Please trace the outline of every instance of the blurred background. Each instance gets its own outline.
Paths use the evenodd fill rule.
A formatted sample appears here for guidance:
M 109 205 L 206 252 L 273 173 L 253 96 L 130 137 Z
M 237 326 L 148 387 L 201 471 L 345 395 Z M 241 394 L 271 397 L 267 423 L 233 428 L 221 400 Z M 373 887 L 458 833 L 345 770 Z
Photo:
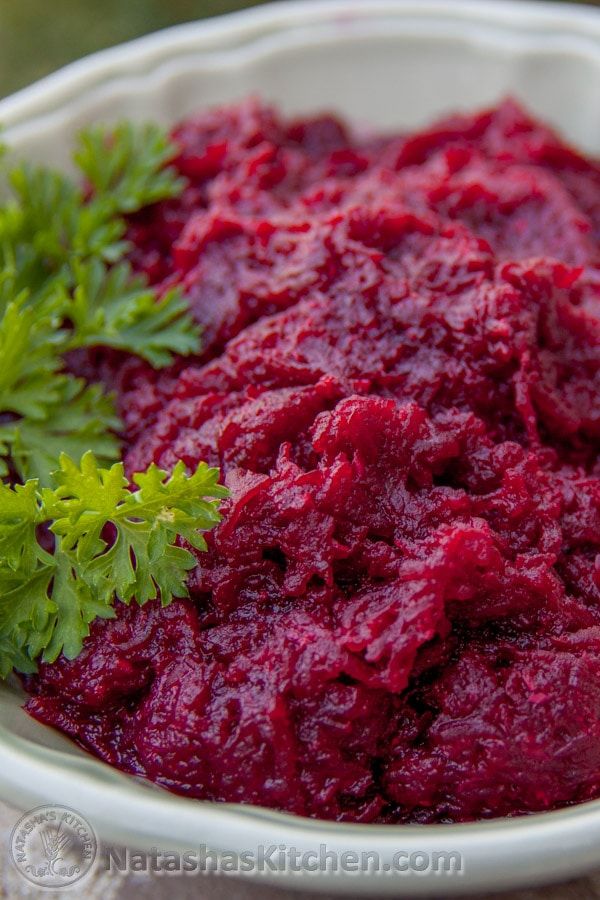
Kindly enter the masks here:
M 0 96 L 7 95 L 75 59 L 101 49 L 171 25 L 216 15 L 260 4 L 263 0 L 0 0 Z
M 111 45 L 125 41 L 149 32 L 183 22 L 208 17 L 259 4 L 265 0 L 161 0 L 0 0 L 0 96 L 8 94 L 77 58 Z M 600 0 L 588 0 L 591 4 L 600 5 Z

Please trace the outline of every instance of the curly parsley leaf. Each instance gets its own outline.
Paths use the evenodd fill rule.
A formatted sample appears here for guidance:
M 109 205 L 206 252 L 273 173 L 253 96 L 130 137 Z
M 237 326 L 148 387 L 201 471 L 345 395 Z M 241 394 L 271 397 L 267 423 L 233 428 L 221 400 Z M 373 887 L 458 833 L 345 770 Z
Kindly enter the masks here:
M 120 421 L 115 411 L 113 398 L 103 393 L 99 385 L 86 385 L 83 380 L 69 376 L 63 376 L 54 404 L 46 409 L 45 419 L 25 418 L 0 426 L 0 444 L 5 444 L 15 470 L 21 480 L 37 478 L 44 487 L 50 480 L 50 474 L 55 468 L 62 452 L 77 458 L 92 447 L 101 464 L 107 464 L 119 457 L 119 443 L 116 433 L 120 427 Z
M 0 484 L 0 674 L 5 676 L 14 668 L 23 672 L 34 672 L 37 658 L 52 663 L 62 652 L 68 659 L 78 656 L 92 621 L 98 617 L 113 617 L 115 601 L 144 603 L 159 596 L 165 606 L 175 597 L 187 597 L 186 575 L 195 564 L 193 553 L 178 544 L 182 540 L 203 550 L 206 546 L 203 534 L 219 522 L 219 500 L 227 496 L 227 490 L 218 483 L 218 471 L 203 463 L 189 476 L 180 462 L 171 475 L 153 465 L 132 478 L 137 490 L 131 490 L 121 463 L 103 469 L 90 451 L 83 456 L 79 465 L 63 453 L 51 487 L 41 489 L 36 479 L 14 487 Z M 43 548 L 38 534 L 44 527 L 54 535 L 55 546 L 52 554 Z
M 115 212 L 131 213 L 155 202 L 176 196 L 181 192 L 184 183 L 173 168 L 168 166 L 176 154 L 176 149 L 159 126 L 152 123 L 136 126 L 129 122 L 120 122 L 112 131 L 100 126 L 89 127 L 80 133 L 74 160 L 97 195 L 109 199 Z
M 85 182 L 80 186 L 63 173 L 26 163 L 19 164 L 9 172 L 8 179 L 13 195 L 0 217 L 0 245 L 13 247 L 18 264 L 33 251 L 37 260 L 48 271 L 75 258 L 86 259 L 99 256 L 112 263 L 121 257 L 128 246 L 123 240 L 126 229 L 124 217 L 158 201 L 179 196 L 185 183 L 168 164 L 176 154 L 176 149 L 160 126 L 149 124 L 137 126 L 125 121 L 110 129 L 96 125 L 80 132 L 74 160 Z
M 199 351 L 199 330 L 191 318 L 185 301 L 175 289 L 160 296 L 120 260 L 127 249 L 125 216 L 155 202 L 178 195 L 184 184 L 169 164 L 177 150 L 159 126 L 136 126 L 126 123 L 109 130 L 97 127 L 81 132 L 75 159 L 85 182 L 81 185 L 61 173 L 23 163 L 9 170 L 7 178 L 12 195 L 0 210 L 0 477 L 13 472 L 23 479 L 34 476 L 46 484 L 62 449 L 77 458 L 87 449 L 93 450 L 104 463 L 118 458 L 118 421 L 110 398 L 101 397 L 99 388 L 87 389 L 67 372 L 63 355 L 74 348 L 108 347 L 139 356 L 157 368 L 170 364 L 175 354 L 185 355 Z
M 0 321 L 0 411 L 34 419 L 44 419 L 48 407 L 57 401 L 65 376 L 60 374 L 61 362 L 59 351 L 65 337 L 59 327 L 56 318 L 46 315 L 39 315 L 35 309 L 26 305 L 27 295 L 23 291 L 14 301 L 7 303 Z
M 35 482 L 31 481 L 24 485 L 17 485 L 12 488 L 0 482 L 0 557 L 3 567 L 13 573 L 22 570 L 34 569 L 41 550 L 36 539 L 36 528 L 39 521 L 40 512 L 39 499 Z
M 188 314 L 187 304 L 178 291 L 170 289 L 160 298 L 139 278 L 133 277 L 129 266 L 123 263 L 108 270 L 99 259 L 86 264 L 75 264 L 77 283 L 71 302 L 66 306 L 68 317 L 73 326 L 71 346 L 79 347 L 103 345 L 131 352 L 145 359 L 156 368 L 170 364 L 174 353 L 185 355 L 192 353 L 197 349 L 199 341 L 199 329 Z

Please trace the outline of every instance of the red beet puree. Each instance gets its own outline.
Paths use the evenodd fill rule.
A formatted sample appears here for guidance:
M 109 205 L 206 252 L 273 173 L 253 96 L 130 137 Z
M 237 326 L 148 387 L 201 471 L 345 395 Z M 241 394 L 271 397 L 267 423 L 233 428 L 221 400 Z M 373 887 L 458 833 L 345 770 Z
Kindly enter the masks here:
M 219 466 L 231 491 L 222 522 L 190 578 L 190 600 L 119 609 L 115 621 L 97 621 L 79 659 L 45 667 L 30 683 L 29 713 L 57 727 L 110 764 L 192 797 L 258 804 L 309 816 L 360 822 L 446 822 L 545 810 L 600 796 L 600 255 L 600 166 L 583 158 L 511 102 L 483 114 L 451 118 L 419 133 L 365 140 L 331 117 L 287 122 L 272 108 L 251 101 L 199 115 L 176 128 L 177 166 L 190 182 L 182 197 L 139 214 L 131 221 L 132 262 L 161 288 L 180 283 L 205 334 L 204 356 L 157 374 L 134 359 L 88 358 L 76 363 L 116 387 L 127 426 L 127 469 L 204 460 Z

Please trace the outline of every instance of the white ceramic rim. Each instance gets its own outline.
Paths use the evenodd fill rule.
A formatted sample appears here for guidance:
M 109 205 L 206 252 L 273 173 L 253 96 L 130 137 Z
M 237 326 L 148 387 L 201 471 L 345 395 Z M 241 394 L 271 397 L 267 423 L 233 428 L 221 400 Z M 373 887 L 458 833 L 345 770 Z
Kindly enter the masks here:
M 130 843 L 133 833 L 140 848 L 156 845 L 183 849 L 202 841 L 218 849 L 250 848 L 275 842 L 308 849 L 325 842 L 333 851 L 375 849 L 388 861 L 398 849 L 456 850 L 463 853 L 469 867 L 464 880 L 443 881 L 444 894 L 551 881 L 585 871 L 600 863 L 600 800 L 559 811 L 521 818 L 460 825 L 426 826 L 386 826 L 340 824 L 301 818 L 256 807 L 210 803 L 182 798 L 149 788 L 93 760 L 41 747 L 0 725 L 0 794 L 22 807 L 48 802 L 67 803 L 90 816 L 103 839 Z M 35 119 L 58 115 L 69 103 L 117 77 L 146 75 L 178 54 L 239 48 L 266 34 L 325 22 L 351 9 L 355 16 L 393 15 L 503 25 L 526 35 L 531 32 L 573 37 L 596 56 L 600 55 L 600 12 L 588 7 L 516 0 L 454 0 L 289 0 L 210 20 L 178 26 L 96 54 L 71 65 L 0 102 L 0 120 L 5 126 L 8 140 Z M 351 876 L 325 879 L 321 872 L 313 881 L 306 873 L 296 886 L 316 890 L 421 895 L 440 891 L 443 882 L 417 877 L 360 883 Z
M 576 42 L 578 54 L 597 58 L 600 38 L 600 10 L 575 3 L 549 2 L 545 0 L 284 0 L 209 19 L 177 25 L 90 55 L 69 65 L 0 101 L 0 118 L 7 143 L 34 117 L 39 126 L 48 117 L 56 116 L 67 105 L 72 105 L 83 95 L 88 96 L 103 85 L 127 77 L 152 77 L 162 65 L 189 54 L 207 54 L 243 50 L 262 38 L 283 35 L 294 30 L 326 24 L 350 13 L 355 22 L 388 16 L 402 18 L 407 24 L 412 18 L 421 28 L 424 22 L 432 27 L 472 27 L 476 25 L 506 28 L 511 40 L 527 43 L 529 35 L 547 40 L 560 39 L 562 48 L 572 39 Z M 498 44 L 507 39 L 499 34 L 495 38 Z

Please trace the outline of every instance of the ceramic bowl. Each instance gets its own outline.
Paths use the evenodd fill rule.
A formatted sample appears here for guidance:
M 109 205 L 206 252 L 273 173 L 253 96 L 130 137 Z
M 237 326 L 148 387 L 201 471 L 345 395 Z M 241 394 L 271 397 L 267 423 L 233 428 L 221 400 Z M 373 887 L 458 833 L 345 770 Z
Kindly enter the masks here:
M 254 91 L 294 113 L 331 109 L 378 128 L 413 128 L 445 111 L 477 108 L 512 93 L 588 152 L 600 149 L 600 12 L 585 7 L 523 2 L 438 2 L 431 0 L 365 0 L 361 2 L 303 2 L 273 4 L 223 18 L 177 27 L 89 57 L 0 102 L 0 121 L 5 127 L 5 140 L 23 157 L 67 167 L 73 135 L 83 124 L 125 117 L 171 122 L 206 105 L 230 101 Z M 22 697 L 14 686 L 0 688 L 0 796 L 24 809 L 48 802 L 72 806 L 90 820 L 104 840 L 141 848 L 192 849 L 202 842 L 217 851 L 243 851 L 280 843 L 306 851 L 325 845 L 332 851 L 376 851 L 384 864 L 391 864 L 395 853 L 455 851 L 463 855 L 461 874 L 437 875 L 430 871 L 388 872 L 383 874 L 267 871 L 260 877 L 305 890 L 403 896 L 454 894 L 511 887 L 570 877 L 600 865 L 600 801 L 560 811 L 522 818 L 452 826 L 359 826 L 310 820 L 247 806 L 214 804 L 174 796 L 119 773 L 86 754 L 57 733 L 29 719 L 21 709 Z

